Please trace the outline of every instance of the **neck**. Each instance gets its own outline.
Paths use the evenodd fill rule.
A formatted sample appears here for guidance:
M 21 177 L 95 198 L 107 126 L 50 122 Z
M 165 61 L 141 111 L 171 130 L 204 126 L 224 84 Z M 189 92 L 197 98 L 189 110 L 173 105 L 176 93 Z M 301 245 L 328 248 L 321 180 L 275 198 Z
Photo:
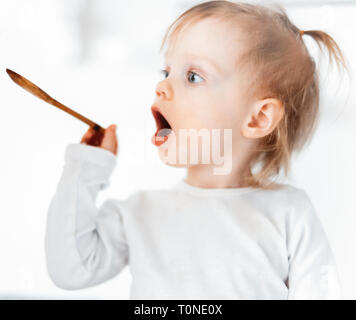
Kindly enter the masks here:
M 193 166 L 188 168 L 187 173 L 185 180 L 188 184 L 198 187 L 207 188 L 237 188 L 246 187 L 242 182 L 243 178 L 247 176 L 251 175 L 249 164 L 236 163 L 232 165 L 232 169 L 229 174 L 219 175 L 214 174 L 213 166 L 206 164 L 201 164 Z

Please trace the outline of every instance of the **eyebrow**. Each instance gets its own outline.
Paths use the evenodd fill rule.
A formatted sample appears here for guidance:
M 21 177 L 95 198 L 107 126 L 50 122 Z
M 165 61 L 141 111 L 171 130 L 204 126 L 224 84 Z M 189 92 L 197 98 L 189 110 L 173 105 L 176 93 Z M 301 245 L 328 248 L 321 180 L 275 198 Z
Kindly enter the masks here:
M 221 72 L 222 72 L 222 70 L 218 64 L 211 59 L 205 56 L 200 56 L 192 54 L 189 54 L 188 56 L 191 60 L 195 61 L 199 61 L 204 60 L 210 64 L 216 71 Z M 165 57 L 166 59 L 166 54 Z

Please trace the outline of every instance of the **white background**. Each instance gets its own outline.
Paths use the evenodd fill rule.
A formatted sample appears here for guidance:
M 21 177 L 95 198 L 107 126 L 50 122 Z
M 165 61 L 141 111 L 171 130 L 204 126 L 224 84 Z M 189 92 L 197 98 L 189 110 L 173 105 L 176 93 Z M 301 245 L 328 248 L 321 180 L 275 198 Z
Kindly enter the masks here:
M 69 143 L 78 143 L 87 129 L 86 125 L 29 94 L 11 82 L 4 70 L 9 68 L 27 77 L 58 100 L 105 127 L 113 123 L 117 124 L 120 149 L 117 166 L 111 178 L 110 187 L 99 194 L 98 205 L 107 197 L 124 198 L 139 188 L 162 188 L 170 186 L 185 175 L 184 169 L 175 169 L 162 164 L 150 139 L 156 127 L 149 108 L 154 99 L 155 85 L 162 77 L 158 71 L 162 66 L 159 47 L 166 28 L 181 13 L 198 1 L 134 0 L 127 1 L 107 0 L 0 0 L 0 106 L 1 110 L 0 205 L 0 298 L 7 299 L 49 298 L 74 299 L 128 299 L 131 278 L 128 266 L 114 279 L 93 288 L 75 291 L 66 291 L 55 287 L 47 274 L 44 247 L 45 224 L 48 206 L 57 186 L 64 163 L 64 150 Z M 314 138 L 301 154 L 295 157 L 290 177 L 285 181 L 306 190 L 312 201 L 327 233 L 337 261 L 346 299 L 356 299 L 356 273 L 356 210 L 355 197 L 356 165 L 355 86 L 347 77 L 341 78 L 334 67 L 330 69 L 326 55 L 320 57 L 319 50 L 311 39 L 304 35 L 304 40 L 321 69 L 321 122 Z M 286 8 L 292 21 L 301 29 L 320 29 L 332 35 L 343 51 L 353 74 L 355 69 L 356 43 L 354 32 L 356 28 L 356 3 L 352 1 L 316 1 L 311 5 L 312 1 L 280 1 Z

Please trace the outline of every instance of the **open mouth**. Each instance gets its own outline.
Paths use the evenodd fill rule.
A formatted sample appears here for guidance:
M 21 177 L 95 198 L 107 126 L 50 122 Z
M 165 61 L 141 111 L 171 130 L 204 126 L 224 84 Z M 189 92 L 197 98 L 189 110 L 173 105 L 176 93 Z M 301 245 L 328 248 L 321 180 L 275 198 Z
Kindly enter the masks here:
M 153 137 L 152 136 L 152 141 L 154 145 L 159 146 L 168 140 L 168 135 L 172 132 L 172 128 L 168 121 L 167 120 L 162 114 L 156 106 L 152 106 L 151 110 L 155 120 L 157 129 Z

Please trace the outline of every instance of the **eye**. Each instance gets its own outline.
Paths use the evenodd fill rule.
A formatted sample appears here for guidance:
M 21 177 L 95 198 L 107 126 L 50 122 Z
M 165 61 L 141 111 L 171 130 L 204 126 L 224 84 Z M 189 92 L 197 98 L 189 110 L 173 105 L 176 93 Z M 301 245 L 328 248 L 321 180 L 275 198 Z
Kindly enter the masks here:
M 198 83 L 203 81 L 204 79 L 196 73 L 191 71 L 190 71 L 186 74 L 188 74 L 188 80 L 193 83 Z M 158 71 L 160 72 L 159 73 L 165 77 L 163 78 L 167 78 L 169 74 L 168 70 L 162 69 Z M 196 81 L 198 77 L 202 81 Z
M 201 82 L 202 81 L 194 82 L 194 78 L 195 80 L 197 76 L 199 78 L 203 81 L 203 78 L 198 75 L 197 73 L 189 71 L 188 74 L 188 78 L 190 82 L 197 83 Z
M 164 69 L 162 69 L 158 72 L 164 76 L 164 78 L 167 78 L 168 76 L 168 71 Z

